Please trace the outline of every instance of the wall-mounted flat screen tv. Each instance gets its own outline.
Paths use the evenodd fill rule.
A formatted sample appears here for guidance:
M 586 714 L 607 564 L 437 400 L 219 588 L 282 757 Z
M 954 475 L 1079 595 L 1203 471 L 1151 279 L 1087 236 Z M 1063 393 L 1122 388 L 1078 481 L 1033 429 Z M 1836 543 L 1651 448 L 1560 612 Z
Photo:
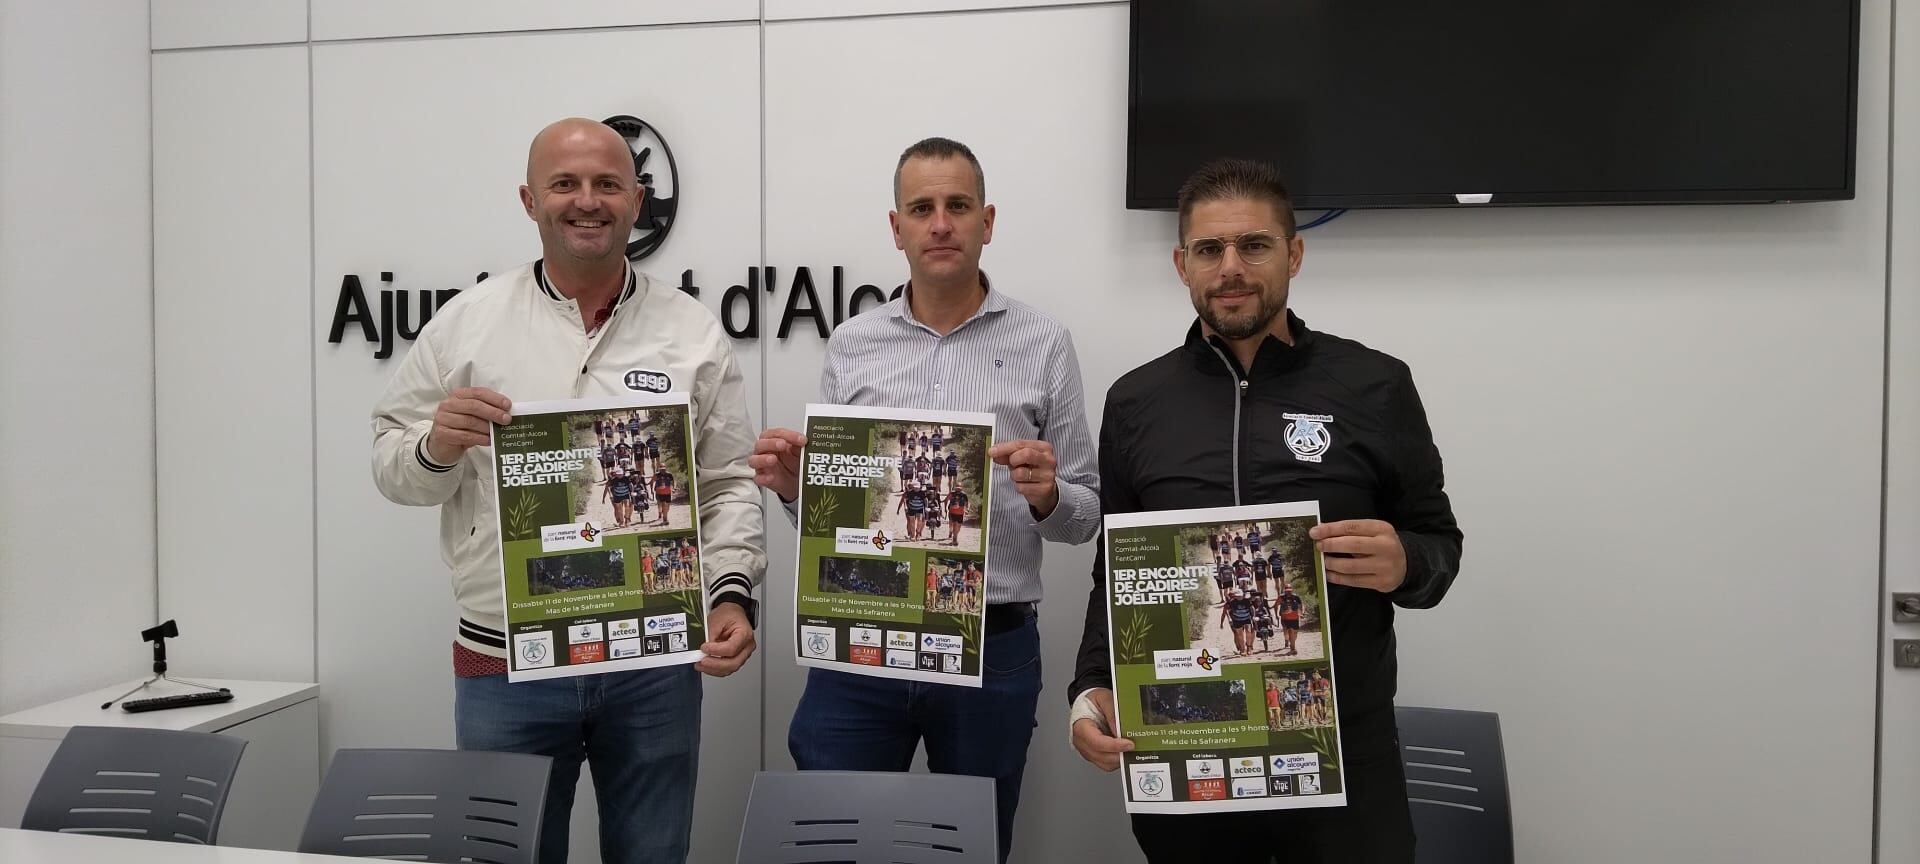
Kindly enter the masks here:
M 1300 208 L 1561 204 L 1762 202 L 1852 199 L 1854 192 L 1859 0 L 1466 0 L 1133 0 L 1126 198 L 1130 209 L 1171 209 L 1184 176 L 1209 158 L 1229 155 L 1265 158 L 1280 165 Z

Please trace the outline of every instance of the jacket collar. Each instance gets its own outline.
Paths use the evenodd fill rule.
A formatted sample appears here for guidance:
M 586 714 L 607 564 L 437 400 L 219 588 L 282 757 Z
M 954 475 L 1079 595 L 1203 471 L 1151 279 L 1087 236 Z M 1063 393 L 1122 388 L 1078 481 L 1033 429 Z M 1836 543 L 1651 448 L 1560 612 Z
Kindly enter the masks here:
M 630 262 L 623 255 L 622 259 L 625 272 L 625 285 L 604 306 L 594 312 L 591 323 L 586 326 L 586 334 L 591 337 L 601 332 L 613 318 L 619 308 L 638 292 L 638 277 Z M 544 270 L 544 260 L 537 260 L 532 267 L 536 285 L 554 310 L 562 313 L 570 319 L 574 317 L 575 301 L 562 295 L 550 282 Z
M 548 299 L 558 303 L 565 303 L 569 300 L 553 286 L 545 274 L 543 260 L 536 260 L 533 265 L 533 271 L 537 287 Z M 630 263 L 623 258 L 623 264 L 626 274 L 625 286 L 615 297 L 611 308 L 615 308 L 629 299 L 637 292 L 637 275 Z
M 1254 378 L 1285 371 L 1305 362 L 1312 350 L 1317 335 L 1289 308 L 1286 312 L 1288 330 L 1294 341 L 1292 346 L 1270 334 L 1261 341 L 1250 373 L 1241 369 L 1230 348 L 1217 337 L 1204 335 L 1200 321 L 1196 318 L 1189 329 L 1183 346 L 1201 370 L 1213 374 L 1231 373 L 1237 378 Z

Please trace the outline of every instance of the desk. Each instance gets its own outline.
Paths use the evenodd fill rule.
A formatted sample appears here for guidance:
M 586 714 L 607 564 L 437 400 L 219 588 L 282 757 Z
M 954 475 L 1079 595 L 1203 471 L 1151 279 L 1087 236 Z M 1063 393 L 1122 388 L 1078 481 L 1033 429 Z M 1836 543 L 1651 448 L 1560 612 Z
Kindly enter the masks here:
M 242 738 L 250 742 L 239 765 L 220 828 L 221 845 L 294 850 L 319 784 L 318 685 L 307 683 L 192 679 L 233 691 L 231 702 L 139 713 L 98 707 L 139 683 L 138 679 L 0 717 L 0 828 L 17 828 L 38 779 L 70 727 L 84 725 L 210 732 Z M 193 689 L 162 681 L 135 697 L 172 695 Z M 9 856 L 0 846 L 0 860 L 10 864 L 23 859 Z
M 32 831 L 0 827 L 0 860 L 12 864 L 124 864 L 129 861 L 144 864 L 349 864 L 367 864 L 368 859 L 231 847 L 161 842 L 113 837 Z

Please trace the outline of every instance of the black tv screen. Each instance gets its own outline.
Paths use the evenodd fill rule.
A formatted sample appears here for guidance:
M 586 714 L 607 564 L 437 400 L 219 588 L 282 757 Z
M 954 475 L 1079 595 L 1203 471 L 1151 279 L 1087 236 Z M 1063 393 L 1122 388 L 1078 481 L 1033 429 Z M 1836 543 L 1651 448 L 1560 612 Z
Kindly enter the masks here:
M 1208 159 L 1225 155 L 1262 158 L 1279 164 L 1300 208 L 1606 203 L 1761 202 L 1853 198 L 1859 0 L 1483 0 L 1133 0 L 1126 205 L 1136 209 L 1171 209 L 1184 176 Z

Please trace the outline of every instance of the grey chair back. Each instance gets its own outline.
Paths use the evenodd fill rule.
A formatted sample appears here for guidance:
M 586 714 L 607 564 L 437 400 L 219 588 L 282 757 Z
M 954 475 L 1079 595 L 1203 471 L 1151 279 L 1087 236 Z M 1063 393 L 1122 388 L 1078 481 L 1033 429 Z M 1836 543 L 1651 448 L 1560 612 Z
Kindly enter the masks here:
M 809 771 L 811 772 L 758 772 L 750 794 L 736 864 L 803 864 L 807 862 L 848 862 L 852 864 L 992 864 L 998 860 L 994 781 L 989 778 L 925 773 Z
M 385 857 L 455 864 L 535 864 L 551 765 L 550 757 L 499 752 L 402 749 L 340 749 L 335 754 L 312 807 L 299 846 L 301 852 L 366 857 Z
M 70 729 L 37 783 L 21 822 L 23 829 L 116 836 L 208 845 L 216 844 L 221 816 L 246 740 L 217 734 L 138 728 L 77 726 Z
M 1417 840 L 1416 862 L 1426 864 L 1508 864 L 1515 861 L 1509 789 L 1498 715 L 1485 712 L 1424 708 L 1397 708 L 1396 713 L 1409 801 Z

